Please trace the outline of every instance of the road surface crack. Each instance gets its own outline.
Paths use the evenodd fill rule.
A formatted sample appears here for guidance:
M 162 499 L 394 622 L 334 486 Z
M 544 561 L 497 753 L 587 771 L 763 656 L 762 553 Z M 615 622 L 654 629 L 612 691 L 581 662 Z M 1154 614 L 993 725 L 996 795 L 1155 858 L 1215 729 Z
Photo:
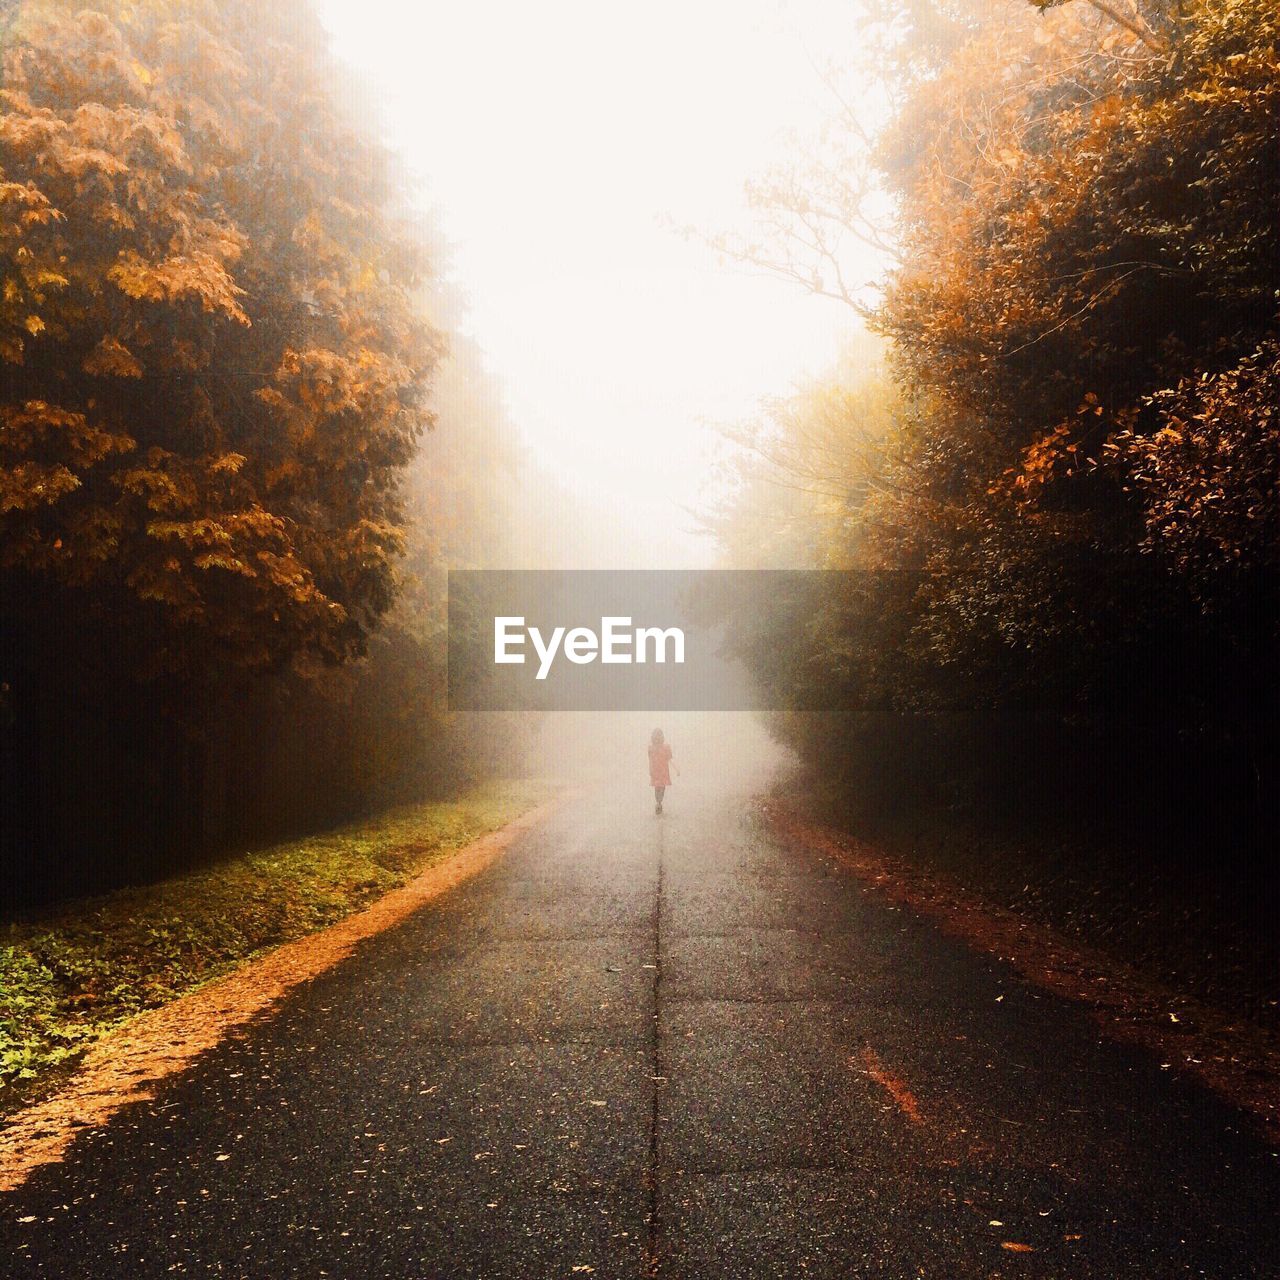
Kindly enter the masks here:
M 648 1205 L 647 1255 L 650 1274 L 657 1276 L 660 1268 L 659 1248 L 660 1232 L 659 1203 L 659 1156 L 660 1090 L 665 1079 L 661 1030 L 663 970 L 662 965 L 662 920 L 665 883 L 665 840 L 663 823 L 657 824 L 657 848 L 658 860 L 653 919 L 653 1006 L 650 1051 L 650 1072 L 652 1079 L 652 1099 L 650 1119 L 649 1156 L 647 1175 Z

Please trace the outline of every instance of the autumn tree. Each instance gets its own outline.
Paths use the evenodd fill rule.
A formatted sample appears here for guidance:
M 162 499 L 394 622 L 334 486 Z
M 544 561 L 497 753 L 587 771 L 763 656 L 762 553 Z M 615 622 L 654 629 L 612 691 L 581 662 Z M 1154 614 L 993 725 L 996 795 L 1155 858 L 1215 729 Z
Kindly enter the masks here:
M 1138 785 L 1161 797 L 1144 811 L 1261 814 L 1280 759 L 1274 669 L 1280 638 L 1275 556 L 1275 353 L 1280 254 L 1273 224 L 1280 201 L 1280 28 L 1274 6 L 1255 0 L 1046 4 L 884 3 L 881 10 L 893 111 L 866 152 L 893 207 L 894 262 L 872 321 L 888 340 L 899 401 L 894 439 L 861 482 L 871 493 L 847 531 L 818 561 L 892 566 L 921 576 L 910 593 L 897 583 L 800 643 L 874 651 L 859 682 L 844 687 L 839 737 L 813 746 L 816 759 L 863 753 L 921 726 L 948 749 L 918 756 L 903 775 L 911 788 L 936 777 L 950 793 L 989 798 L 1027 783 L 1087 808 L 1133 809 Z M 858 742 L 850 728 L 871 705 L 884 713 Z M 835 455 L 825 443 L 795 473 Z M 786 192 L 780 219 L 804 209 Z M 856 439 L 862 415 L 850 414 L 846 431 Z
M 79 627 L 100 619 L 138 642 L 127 674 L 208 672 L 221 666 L 260 669 L 297 659 L 341 660 L 355 654 L 392 597 L 393 561 L 402 544 L 396 480 L 425 421 L 420 399 L 434 355 L 432 335 L 415 313 L 411 295 L 427 264 L 399 214 L 395 167 L 339 104 L 317 22 L 302 3 L 270 6 L 202 0 L 82 9 L 31 0 L 19 8 L 5 44 L 0 137 L 1 360 L 5 371 L 0 411 L 0 564 L 12 590 L 60 603 Z
M 0 680 L 7 703 L 6 761 L 6 810 L 84 816 L 61 842 L 91 837 L 104 806 L 144 844 L 150 810 L 199 806 L 204 742 L 246 680 L 268 672 L 313 673 L 359 656 L 393 600 L 405 533 L 400 478 L 430 417 L 423 397 L 441 345 L 417 302 L 431 270 L 396 161 L 377 141 L 308 4 L 255 5 L 245 0 L 106 0 L 91 9 L 50 0 L 24 0 L 4 13 L 0 100 Z

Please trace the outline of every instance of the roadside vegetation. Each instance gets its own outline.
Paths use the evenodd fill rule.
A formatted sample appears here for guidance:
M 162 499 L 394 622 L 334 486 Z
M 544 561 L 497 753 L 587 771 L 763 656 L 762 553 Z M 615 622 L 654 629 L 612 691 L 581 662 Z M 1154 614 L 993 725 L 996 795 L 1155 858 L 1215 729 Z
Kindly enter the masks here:
M 192 860 L 350 821 L 393 805 L 447 795 L 516 762 L 521 727 L 448 714 L 445 690 L 445 567 L 506 566 L 538 554 L 537 530 L 516 529 L 511 508 L 531 479 L 500 394 L 463 326 L 463 307 L 432 219 L 413 206 L 413 180 L 378 136 L 376 107 L 335 57 L 309 0 L 150 0 L 67 5 L 55 0 L 0 3 L 0 847 L 7 895 L 29 905 L 171 874 Z
M 806 782 L 793 779 L 788 793 L 773 798 L 777 809 L 815 817 L 837 830 L 855 833 L 896 866 L 901 880 L 921 879 L 945 894 L 950 886 L 1031 923 L 1051 927 L 1063 939 L 1106 954 L 1162 988 L 1202 1002 L 1280 1037 L 1280 998 L 1274 977 L 1280 970 L 1280 938 L 1275 927 L 1274 897 L 1258 891 L 1260 877 L 1222 874 L 1239 859 L 1195 858 L 1183 846 L 1171 848 L 1149 833 L 1144 841 L 1095 830 L 1092 835 L 1030 822 L 1015 824 L 935 804 L 873 815 L 814 771 Z
M 11 1110 L 75 1062 L 92 1041 L 139 1012 L 164 1004 L 229 971 L 260 952 L 319 930 L 368 904 L 475 839 L 508 823 L 547 797 L 545 783 L 494 782 L 468 790 L 457 799 L 404 806 L 372 820 L 221 860 L 166 880 L 64 904 L 0 926 L 0 1111 Z
M 730 565 L 849 570 L 824 582 L 802 625 L 744 637 L 758 676 L 786 702 L 830 711 L 779 715 L 776 730 L 799 750 L 834 812 L 859 833 L 878 832 L 989 887 L 1144 952 L 1201 981 L 1230 982 L 1236 960 L 1255 976 L 1253 1008 L 1263 1009 L 1253 945 L 1280 902 L 1280 441 L 1278 433 L 1280 244 L 1273 230 L 1280 193 L 1280 18 L 1267 0 L 1131 0 L 1028 4 L 1025 0 L 880 0 L 867 8 L 867 65 L 832 71 L 834 121 L 812 158 L 753 187 L 765 217 L 760 243 L 722 244 L 729 252 L 862 312 L 867 350 L 737 432 L 746 449 L 736 492 L 715 523 Z M 841 245 L 873 246 L 885 267 L 876 289 L 853 288 Z M 883 104 L 879 129 L 864 128 L 863 99 Z

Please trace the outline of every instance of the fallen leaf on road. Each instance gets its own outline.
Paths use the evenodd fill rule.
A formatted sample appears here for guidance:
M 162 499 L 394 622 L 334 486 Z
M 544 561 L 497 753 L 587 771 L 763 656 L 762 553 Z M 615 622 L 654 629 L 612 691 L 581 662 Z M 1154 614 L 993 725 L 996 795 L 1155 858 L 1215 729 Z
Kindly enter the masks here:
M 186 1069 L 192 1060 L 277 1003 L 288 992 L 349 957 L 359 942 L 393 927 L 425 904 L 492 864 L 521 835 L 545 818 L 557 801 L 553 800 L 461 849 L 365 909 L 311 935 L 289 942 L 181 999 L 143 1013 L 90 1049 L 67 1087 L 13 1115 L 0 1135 L 0 1189 L 16 1190 L 38 1166 L 60 1161 L 81 1126 L 103 1124 L 129 1103 L 151 1099 L 151 1085 Z M 298 1051 L 316 1052 L 318 1045 L 297 1045 Z
M 1179 994 L 1176 1000 L 1132 980 L 1132 973 L 1104 953 L 1045 926 L 1036 925 L 959 888 L 942 873 L 912 875 L 904 863 L 847 834 L 802 818 L 797 811 L 779 803 L 764 810 L 765 823 L 776 833 L 836 861 L 869 885 L 881 885 L 895 905 L 904 904 L 988 953 L 1008 958 L 1034 985 L 1089 1004 L 1089 1013 L 1112 1038 L 1142 1045 L 1158 1054 L 1163 1070 L 1170 1070 L 1183 1062 L 1182 1052 L 1172 1053 L 1173 1041 L 1191 1039 L 1190 1072 L 1216 1092 L 1247 1108 L 1260 1118 L 1272 1140 L 1280 1134 L 1276 1084 L 1279 1055 L 1270 1037 L 1257 1036 L 1209 1008 Z M 1230 1047 L 1228 1056 L 1216 1056 L 1210 1048 Z
M 915 1124 L 923 1124 L 924 1120 L 916 1098 L 905 1082 L 885 1069 L 878 1056 L 871 1047 L 867 1046 L 863 1051 L 861 1060 L 864 1072 L 888 1094 L 900 1111 Z
M 1006 1241 L 1001 1244 L 1002 1248 L 1008 1251 L 1020 1253 L 1027 1253 L 1035 1251 L 1033 1247 L 1025 1243 Z
M 216 1156 L 216 1161 L 220 1162 L 227 1161 L 230 1157 L 226 1154 L 220 1154 Z

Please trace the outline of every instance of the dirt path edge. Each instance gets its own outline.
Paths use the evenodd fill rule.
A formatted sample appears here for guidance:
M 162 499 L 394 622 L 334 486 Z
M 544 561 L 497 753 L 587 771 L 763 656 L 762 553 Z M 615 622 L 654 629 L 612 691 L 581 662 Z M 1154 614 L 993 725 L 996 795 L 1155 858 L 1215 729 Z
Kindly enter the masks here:
M 931 920 L 946 933 L 1009 964 L 1024 980 L 1084 1005 L 1104 1034 L 1156 1053 L 1162 1066 L 1195 1078 L 1220 1097 L 1249 1114 L 1267 1140 L 1280 1143 L 1280 1039 L 1261 1028 L 1150 981 L 1133 968 L 1099 950 L 979 897 L 945 878 L 887 854 L 842 831 L 826 826 L 772 799 L 758 804 L 759 814 L 776 837 L 833 859 L 876 891 Z
M 293 988 L 316 977 L 350 955 L 359 942 L 396 925 L 420 907 L 493 864 L 514 841 L 544 820 L 563 801 L 559 798 L 532 809 L 505 826 L 470 843 L 368 907 L 316 933 L 285 944 L 186 995 L 140 1015 L 94 1043 L 73 1076 L 55 1094 L 13 1114 L 0 1131 L 0 1192 L 16 1190 L 40 1167 L 61 1160 L 77 1136 L 103 1125 L 125 1105 L 148 1099 L 159 1082 L 189 1066 L 197 1056 L 220 1042 L 230 1031 L 271 1008 Z

